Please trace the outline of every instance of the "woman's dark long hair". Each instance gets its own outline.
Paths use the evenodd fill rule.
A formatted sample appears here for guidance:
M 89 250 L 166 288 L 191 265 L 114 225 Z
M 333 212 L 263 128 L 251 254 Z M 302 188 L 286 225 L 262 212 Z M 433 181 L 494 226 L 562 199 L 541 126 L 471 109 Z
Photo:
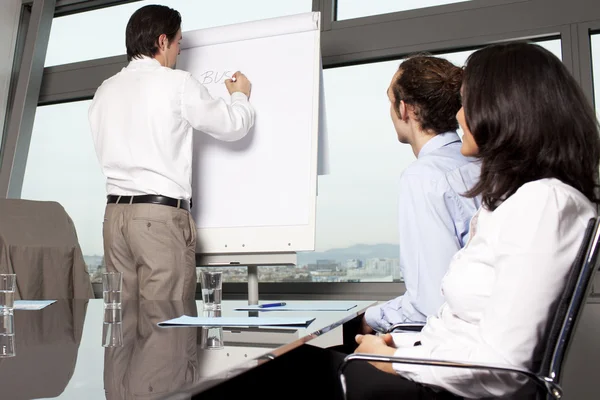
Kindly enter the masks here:
M 463 101 L 466 123 L 479 149 L 477 157 L 481 159 L 481 171 L 480 180 L 466 195 L 473 197 L 481 194 L 483 205 L 492 211 L 503 201 L 512 195 L 525 183 L 545 178 L 556 178 L 580 191 L 592 202 L 598 202 L 598 181 L 600 154 L 600 139 L 597 119 L 593 110 L 577 83 L 560 60 L 551 53 L 538 45 L 520 42 L 489 46 L 474 53 L 468 58 L 463 79 Z

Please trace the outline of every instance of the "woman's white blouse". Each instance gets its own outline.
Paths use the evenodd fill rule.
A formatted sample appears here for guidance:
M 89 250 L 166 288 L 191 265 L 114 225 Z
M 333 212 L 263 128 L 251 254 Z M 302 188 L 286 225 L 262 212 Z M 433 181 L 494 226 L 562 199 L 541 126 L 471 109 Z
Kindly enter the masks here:
M 422 332 L 415 334 L 394 334 L 397 356 L 499 364 L 528 368 L 542 356 L 538 345 L 546 329 L 549 315 L 560 296 L 570 269 L 581 243 L 589 219 L 596 216 L 596 208 L 582 193 L 556 179 L 542 179 L 524 185 L 493 212 L 481 208 L 472 219 L 468 244 L 454 256 L 442 284 L 442 292 L 446 300 L 436 316 L 429 317 Z M 461 396 L 473 398 L 499 396 L 517 389 L 521 385 L 508 375 L 463 369 L 394 364 L 394 370 L 408 379 L 443 388 Z M 430 243 L 431 250 L 435 252 L 435 243 Z M 413 346 L 416 341 L 422 342 L 420 346 Z

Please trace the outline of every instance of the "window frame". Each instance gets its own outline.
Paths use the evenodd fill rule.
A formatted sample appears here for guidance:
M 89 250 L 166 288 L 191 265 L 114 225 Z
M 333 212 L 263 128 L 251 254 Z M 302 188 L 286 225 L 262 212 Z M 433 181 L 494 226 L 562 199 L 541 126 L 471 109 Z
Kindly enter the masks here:
M 529 0 L 473 0 L 419 8 L 404 10 L 381 14 L 369 15 L 340 20 L 337 19 L 339 0 L 333 0 L 333 10 L 332 29 L 342 29 L 351 26 L 386 22 L 390 21 L 408 19 L 426 16 L 438 15 L 488 7 L 494 7 L 500 5 L 531 1 Z
M 600 99 L 595 99 L 594 88 L 593 66 L 592 64 L 593 58 L 591 46 L 591 39 L 592 35 L 598 35 L 600 38 L 600 18 L 599 20 L 587 22 L 579 25 L 577 30 L 579 43 L 578 42 L 580 55 L 579 81 L 586 95 L 593 105 L 600 102 Z M 596 78 L 600 80 L 600 76 Z M 600 81 L 597 83 L 600 85 Z
M 583 23 L 578 26 L 578 33 L 580 56 L 580 83 L 586 95 L 593 105 L 596 105 L 600 100 L 595 98 L 593 67 L 593 57 L 591 45 L 591 35 L 598 35 L 600 40 L 600 20 Z M 594 279 L 590 296 L 588 302 L 593 303 L 600 303 L 600 274 L 597 274 Z M 600 75 L 597 79 L 599 80 L 598 85 L 600 85 Z M 600 60 L 600 53 L 598 57 Z

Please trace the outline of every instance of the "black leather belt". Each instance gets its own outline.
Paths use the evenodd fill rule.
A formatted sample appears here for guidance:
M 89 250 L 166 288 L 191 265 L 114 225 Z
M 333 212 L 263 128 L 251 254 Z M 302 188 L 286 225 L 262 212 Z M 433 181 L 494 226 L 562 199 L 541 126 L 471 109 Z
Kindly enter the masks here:
M 129 196 L 107 195 L 107 204 L 137 204 L 142 203 L 164 205 L 171 206 L 176 208 L 180 208 L 185 210 L 190 211 L 191 205 L 191 201 L 177 199 L 165 196 L 159 195 L 145 195 Z

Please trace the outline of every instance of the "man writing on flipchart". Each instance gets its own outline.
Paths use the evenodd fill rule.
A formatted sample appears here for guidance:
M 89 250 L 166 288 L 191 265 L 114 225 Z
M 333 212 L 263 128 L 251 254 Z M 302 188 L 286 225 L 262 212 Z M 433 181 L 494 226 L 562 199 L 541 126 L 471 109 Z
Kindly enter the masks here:
M 254 124 L 255 111 L 249 102 L 251 84 L 242 73 L 236 72 L 225 84 L 231 96 L 230 106 L 222 99 L 213 99 L 206 88 L 187 72 L 173 69 L 180 51 L 181 31 L 181 15 L 167 6 L 149 5 L 139 9 L 131 16 L 126 28 L 126 45 L 129 64 L 117 74 L 103 82 L 96 92 L 89 110 L 89 120 L 95 148 L 100 165 L 107 180 L 107 202 L 103 228 L 104 250 L 107 271 L 123 272 L 123 299 L 181 300 L 195 298 L 196 282 L 195 249 L 196 245 L 196 226 L 191 216 L 192 136 L 194 128 L 221 140 L 234 141 L 245 136 Z

